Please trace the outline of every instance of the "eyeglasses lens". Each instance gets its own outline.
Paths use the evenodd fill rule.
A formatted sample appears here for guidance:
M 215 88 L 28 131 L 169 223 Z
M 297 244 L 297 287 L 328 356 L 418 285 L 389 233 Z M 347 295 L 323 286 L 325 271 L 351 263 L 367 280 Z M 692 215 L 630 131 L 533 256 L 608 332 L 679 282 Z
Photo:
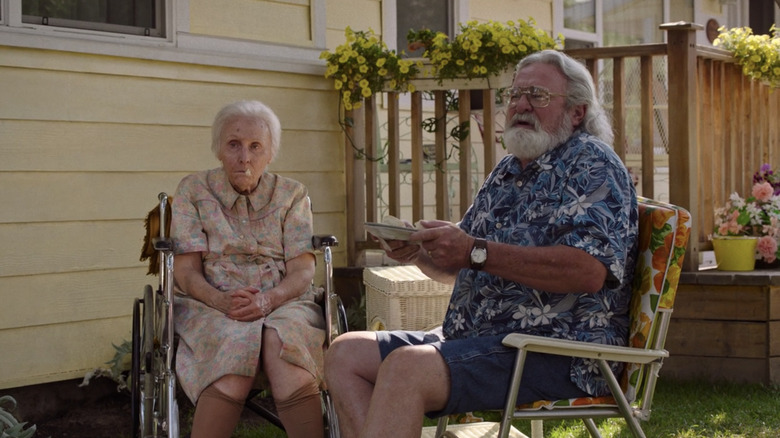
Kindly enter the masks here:
M 548 91 L 538 87 L 518 88 L 512 88 L 505 90 L 503 94 L 503 103 L 509 106 L 516 105 L 524 94 L 527 97 L 532 107 L 537 108 L 543 108 L 549 105 L 550 99 L 550 95 Z

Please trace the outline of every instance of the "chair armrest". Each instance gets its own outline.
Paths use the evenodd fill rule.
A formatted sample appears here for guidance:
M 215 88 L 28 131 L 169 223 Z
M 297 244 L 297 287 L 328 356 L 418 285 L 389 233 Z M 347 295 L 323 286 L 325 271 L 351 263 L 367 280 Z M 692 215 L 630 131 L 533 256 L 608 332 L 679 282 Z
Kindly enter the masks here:
M 547 337 L 513 333 L 506 336 L 502 341 L 505 346 L 514 348 L 543 353 L 594 359 L 631 363 L 648 363 L 658 359 L 668 357 L 668 351 L 664 350 L 641 349 L 624 346 L 616 346 L 551 338 Z

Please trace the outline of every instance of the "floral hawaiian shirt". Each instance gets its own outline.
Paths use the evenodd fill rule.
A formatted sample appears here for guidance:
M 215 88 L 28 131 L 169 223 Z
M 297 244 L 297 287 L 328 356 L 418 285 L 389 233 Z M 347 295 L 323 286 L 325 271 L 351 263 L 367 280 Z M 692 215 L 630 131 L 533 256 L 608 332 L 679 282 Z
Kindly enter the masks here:
M 460 224 L 461 228 L 471 235 L 494 241 L 525 246 L 541 246 L 566 245 L 584 250 L 602 262 L 608 269 L 607 279 L 601 290 L 594 294 L 577 293 L 565 294 L 545 292 L 480 271 L 465 269 L 460 271 L 443 325 L 446 338 L 465 338 L 516 332 L 566 339 L 614 345 L 625 345 L 627 341 L 631 284 L 637 244 L 638 209 L 633 183 L 626 169 L 612 149 L 597 138 L 577 131 L 566 143 L 542 155 L 523 169 L 518 159 L 511 155 L 503 158 L 486 180 Z M 606 384 L 594 362 L 575 358 L 571 371 L 572 381 L 592 396 L 607 393 Z M 617 371 L 620 365 L 612 364 Z

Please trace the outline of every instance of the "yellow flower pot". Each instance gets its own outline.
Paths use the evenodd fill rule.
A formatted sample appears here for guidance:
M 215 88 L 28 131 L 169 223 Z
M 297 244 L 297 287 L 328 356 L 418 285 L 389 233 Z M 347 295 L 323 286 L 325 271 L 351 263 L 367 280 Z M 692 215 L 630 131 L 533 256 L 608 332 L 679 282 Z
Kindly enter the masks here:
M 719 236 L 712 239 L 718 270 L 731 271 L 752 271 L 755 267 L 755 251 L 758 239 L 757 237 L 749 236 Z

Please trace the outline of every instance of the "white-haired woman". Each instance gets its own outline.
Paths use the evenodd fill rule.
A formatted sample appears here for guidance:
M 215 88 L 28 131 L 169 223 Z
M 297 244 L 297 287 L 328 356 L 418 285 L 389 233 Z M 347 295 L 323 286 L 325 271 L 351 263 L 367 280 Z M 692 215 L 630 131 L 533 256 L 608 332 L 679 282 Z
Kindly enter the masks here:
M 230 437 L 239 419 L 250 390 L 259 383 L 269 383 L 281 421 L 290 437 L 322 437 L 323 427 L 319 390 L 322 372 L 323 318 L 310 284 L 315 273 L 315 259 L 311 245 L 312 217 L 306 189 L 301 183 L 266 171 L 280 148 L 281 124 L 271 109 L 258 101 L 241 101 L 227 105 L 216 115 L 212 128 L 212 150 L 223 166 L 186 176 L 180 183 L 173 201 L 172 236 L 175 244 L 174 275 L 179 295 L 175 301 L 175 330 L 180 336 L 176 368 L 178 382 L 196 406 L 191 437 Z

